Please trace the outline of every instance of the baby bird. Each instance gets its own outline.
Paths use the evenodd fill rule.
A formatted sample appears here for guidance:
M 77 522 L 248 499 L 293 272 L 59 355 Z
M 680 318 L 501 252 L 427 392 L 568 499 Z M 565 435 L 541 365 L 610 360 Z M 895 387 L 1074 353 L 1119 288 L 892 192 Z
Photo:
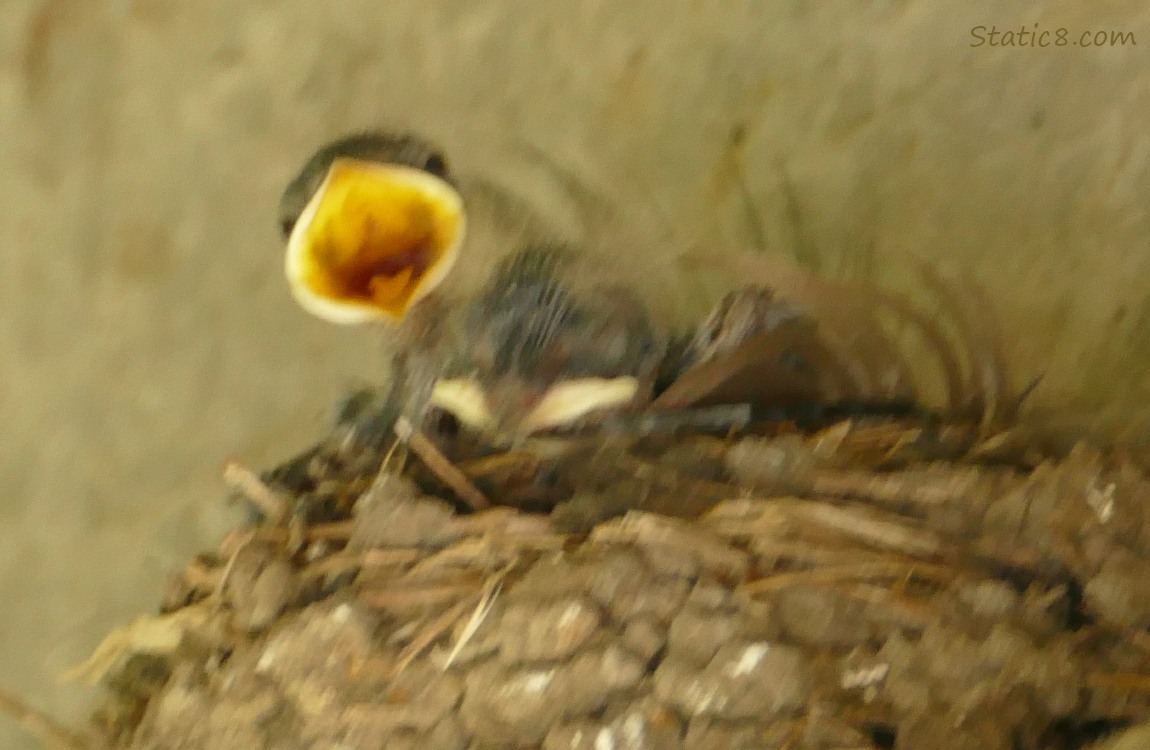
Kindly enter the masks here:
M 536 435 L 607 425 L 690 425 L 725 429 L 745 424 L 754 409 L 771 411 L 794 404 L 819 404 L 850 392 L 838 379 L 842 365 L 821 341 L 812 318 L 762 285 L 746 284 L 730 293 L 700 325 L 682 331 L 657 309 L 667 299 L 651 301 L 611 261 L 627 248 L 598 253 L 553 231 L 522 201 L 485 183 L 459 179 L 436 147 L 411 134 L 367 133 L 338 140 L 317 151 L 287 188 L 280 203 L 280 222 L 288 243 L 286 270 L 295 298 L 309 311 L 334 323 L 386 322 L 397 334 L 392 405 L 417 420 L 437 408 L 497 446 L 512 446 Z M 503 238 L 489 233 L 469 242 L 464 231 L 477 207 L 495 203 L 509 223 L 534 229 Z M 482 282 L 460 286 L 454 266 L 459 259 L 483 258 Z M 653 274 L 655 269 L 639 266 L 632 275 Z
M 438 150 L 412 135 L 375 133 L 352 136 L 332 143 L 311 157 L 280 199 L 280 223 L 288 243 L 286 271 L 295 298 L 309 311 L 334 323 L 389 322 L 397 333 L 397 383 L 405 410 L 420 415 L 432 406 L 452 414 L 463 426 L 480 432 L 495 444 L 512 444 L 539 432 L 568 427 L 592 415 L 648 401 L 667 346 L 636 295 L 621 287 L 603 283 L 576 294 L 571 273 L 579 261 L 578 252 L 548 239 L 485 252 L 497 260 L 486 281 L 465 295 L 439 288 L 458 258 L 466 222 L 466 206 Z

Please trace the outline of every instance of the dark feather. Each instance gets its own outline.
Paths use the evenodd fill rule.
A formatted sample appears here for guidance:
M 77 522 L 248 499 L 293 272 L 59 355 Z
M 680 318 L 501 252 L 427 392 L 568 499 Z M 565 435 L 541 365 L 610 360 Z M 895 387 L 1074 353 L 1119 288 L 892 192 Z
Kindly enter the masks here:
M 839 397 L 851 397 L 849 381 L 841 376 L 841 367 L 832 354 L 820 341 L 808 325 L 798 321 L 785 323 L 769 331 L 758 333 L 733 349 L 688 368 L 653 401 L 652 408 L 673 409 L 723 404 L 784 405 L 824 400 L 837 390 Z

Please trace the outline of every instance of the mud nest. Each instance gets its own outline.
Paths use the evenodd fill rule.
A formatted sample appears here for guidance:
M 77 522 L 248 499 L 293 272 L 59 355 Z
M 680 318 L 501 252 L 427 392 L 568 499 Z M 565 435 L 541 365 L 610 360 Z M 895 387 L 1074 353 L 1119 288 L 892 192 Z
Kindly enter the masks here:
M 845 422 L 819 433 L 726 438 L 691 436 L 641 444 L 600 440 L 560 455 L 570 474 L 593 477 L 547 514 L 497 505 L 474 513 L 463 508 L 418 458 L 388 443 L 340 432 L 286 465 L 259 476 L 233 465 L 228 478 L 254 510 L 252 521 L 173 578 L 161 610 L 112 634 L 77 674 L 108 688 L 97 720 L 104 743 L 116 748 L 487 749 L 899 748 L 905 750 L 1076 748 L 1150 716 L 1150 485 L 1140 468 L 1080 446 L 1067 456 L 1022 466 L 974 463 L 965 448 L 945 460 L 925 460 L 923 427 L 888 422 Z M 450 457 L 490 497 L 503 487 L 538 490 L 540 458 L 470 455 Z

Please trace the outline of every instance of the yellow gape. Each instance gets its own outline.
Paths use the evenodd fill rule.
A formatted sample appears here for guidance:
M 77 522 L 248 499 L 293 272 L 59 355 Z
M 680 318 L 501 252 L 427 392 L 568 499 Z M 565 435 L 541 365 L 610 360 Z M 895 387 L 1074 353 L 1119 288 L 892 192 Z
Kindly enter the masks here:
M 295 225 L 288 240 L 285 270 L 294 296 L 308 312 L 337 324 L 400 321 L 415 302 L 428 294 L 443 280 L 455 262 L 466 229 L 462 197 L 446 181 L 416 168 L 340 158 L 335 161 Z

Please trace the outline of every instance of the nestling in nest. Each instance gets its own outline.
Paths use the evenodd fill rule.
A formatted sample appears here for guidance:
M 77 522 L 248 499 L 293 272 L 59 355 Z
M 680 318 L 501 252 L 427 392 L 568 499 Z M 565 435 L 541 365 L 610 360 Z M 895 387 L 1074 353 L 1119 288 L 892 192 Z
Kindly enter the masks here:
M 563 169 L 549 166 L 580 207 L 589 229 L 573 240 L 490 183 L 455 176 L 436 150 L 411 136 L 368 134 L 339 141 L 317 153 L 283 197 L 292 291 L 307 309 L 336 323 L 383 322 L 396 343 L 390 387 L 349 398 L 330 437 L 262 477 L 233 464 L 226 479 L 256 511 L 254 521 L 172 579 L 161 613 L 115 632 L 73 676 L 112 685 L 100 741 L 121 748 L 339 748 L 733 750 L 740 748 L 951 750 L 1069 750 L 1150 714 L 1150 482 L 1139 470 L 1080 447 L 1058 462 L 1020 453 L 1008 428 L 1021 397 L 1007 387 L 996 333 L 980 310 L 924 265 L 921 280 L 943 309 L 927 313 L 896 294 L 826 280 L 762 257 L 669 259 L 664 269 L 636 266 L 625 219 Z M 687 326 L 641 276 L 711 270 L 722 261 L 741 281 L 701 321 Z M 903 353 L 903 330 L 912 329 L 936 363 L 933 380 Z M 494 216 L 510 241 L 499 245 L 483 221 Z M 457 275 L 469 263 L 485 271 L 479 278 Z
M 622 446 L 641 447 L 678 432 L 719 435 L 796 425 L 808 431 L 853 418 L 869 430 L 843 439 L 870 451 L 877 465 L 893 465 L 908 459 L 961 455 L 1005 427 L 1020 400 L 1008 390 L 996 333 L 982 314 L 925 264 L 918 270 L 942 310 L 927 312 L 893 293 L 824 279 L 764 256 L 698 257 L 663 249 L 664 269 L 642 266 L 634 251 L 635 235 L 620 212 L 557 164 L 545 163 L 579 208 L 586 231 L 573 243 L 529 205 L 486 181 L 455 177 L 440 152 L 414 136 L 377 133 L 352 136 L 319 150 L 284 194 L 280 218 L 288 240 L 287 273 L 294 295 L 310 311 L 335 323 L 383 321 L 396 335 L 391 391 L 353 416 L 348 427 L 366 441 L 379 440 L 401 418 L 420 429 L 498 503 L 545 510 L 579 492 L 591 460 L 601 478 Z M 635 279 L 712 271 L 716 266 L 741 281 L 699 323 L 686 328 L 674 308 L 671 283 L 641 283 Z M 938 366 L 914 373 L 900 345 L 910 329 Z M 454 279 L 457 260 L 482 257 L 481 281 Z M 464 226 L 494 223 L 516 228 L 464 234 Z M 928 404 L 921 386 L 925 376 L 943 400 Z

